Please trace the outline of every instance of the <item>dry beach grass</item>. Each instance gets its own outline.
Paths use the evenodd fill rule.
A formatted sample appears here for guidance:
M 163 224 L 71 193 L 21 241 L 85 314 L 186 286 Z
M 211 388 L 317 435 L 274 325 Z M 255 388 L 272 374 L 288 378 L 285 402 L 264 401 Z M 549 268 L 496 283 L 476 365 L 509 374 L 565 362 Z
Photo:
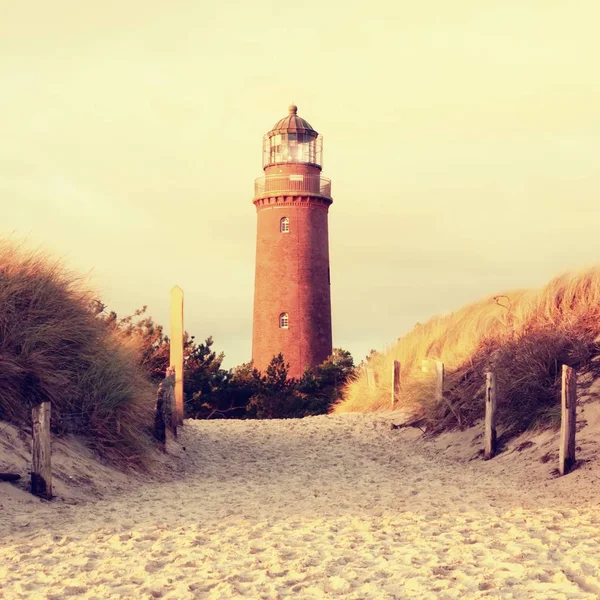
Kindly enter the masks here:
M 30 424 L 31 405 L 46 400 L 52 402 L 52 428 L 55 433 L 76 433 L 85 436 L 97 450 L 124 464 L 140 464 L 151 442 L 148 433 L 153 421 L 154 390 L 138 365 L 136 342 L 133 337 L 121 337 L 117 331 L 109 330 L 94 314 L 94 294 L 86 287 L 83 279 L 65 270 L 59 263 L 38 252 L 27 251 L 13 244 L 0 242 L 0 420 L 9 421 L 26 428 Z
M 386 351 L 373 356 L 370 362 L 376 384 L 369 386 L 365 371 L 346 387 L 344 400 L 334 409 L 337 413 L 389 410 L 393 360 L 401 361 L 401 381 L 400 408 L 410 409 L 429 431 L 438 432 L 449 428 L 469 426 L 482 417 L 485 371 L 492 370 L 496 373 L 499 406 L 498 415 L 500 428 L 509 433 L 518 433 L 529 426 L 555 425 L 559 416 L 559 377 L 561 364 L 567 364 L 578 369 L 582 375 L 598 376 L 598 359 L 600 353 L 600 268 L 559 276 L 541 290 L 518 291 L 484 299 L 448 315 L 434 318 L 423 325 L 418 325 Z M 442 360 L 446 369 L 445 396 L 442 402 L 435 401 L 433 377 L 422 370 L 424 360 L 426 365 L 434 360 Z

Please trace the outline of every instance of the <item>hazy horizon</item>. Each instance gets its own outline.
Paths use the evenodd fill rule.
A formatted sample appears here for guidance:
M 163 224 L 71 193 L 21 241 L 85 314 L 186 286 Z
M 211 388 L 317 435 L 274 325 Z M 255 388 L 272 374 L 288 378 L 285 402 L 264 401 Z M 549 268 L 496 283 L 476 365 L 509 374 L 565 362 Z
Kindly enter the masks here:
M 23 239 L 64 259 L 68 267 L 86 273 L 108 307 L 124 316 L 147 304 L 149 314 L 168 329 L 169 290 L 175 284 L 184 289 L 186 329 L 200 341 L 211 334 L 229 366 L 250 360 L 256 219 L 252 198 L 254 179 L 261 175 L 261 137 L 285 114 L 290 103 L 324 137 L 324 175 L 332 180 L 333 203 L 329 220 L 334 346 L 350 350 L 358 363 L 371 348 L 382 349 L 416 324 L 487 295 L 524 287 L 538 287 L 561 272 L 600 263 L 600 203 L 600 82 L 597 75 L 599 4 L 594 1 L 466 1 L 345 3 L 342 11 L 332 3 L 225 2 L 212 4 L 157 1 L 91 4 L 70 1 L 15 3 L 0 0 L 0 119 L 3 138 L 0 153 L 1 238 Z

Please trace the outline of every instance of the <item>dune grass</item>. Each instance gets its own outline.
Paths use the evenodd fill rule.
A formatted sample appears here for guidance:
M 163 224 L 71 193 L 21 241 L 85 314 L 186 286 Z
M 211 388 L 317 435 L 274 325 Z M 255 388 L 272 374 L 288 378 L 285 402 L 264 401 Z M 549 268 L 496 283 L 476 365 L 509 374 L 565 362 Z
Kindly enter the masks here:
M 418 325 L 386 351 L 373 355 L 370 361 L 374 374 L 374 384 L 369 388 L 364 370 L 345 390 L 344 400 L 334 408 L 334 413 L 389 410 L 393 360 L 401 361 L 401 395 L 399 407 L 411 411 L 415 419 L 429 432 L 469 426 L 482 417 L 485 371 L 494 370 L 497 378 L 500 427 L 509 435 L 537 425 L 554 425 L 560 417 L 559 404 L 560 371 L 563 363 L 598 376 L 599 367 L 596 359 L 600 354 L 600 269 L 596 268 L 577 273 L 566 274 L 556 278 L 540 290 L 517 291 L 483 299 L 447 316 L 437 317 L 422 325 Z M 440 360 L 445 364 L 446 376 L 443 402 L 434 401 L 432 360 Z
M 30 425 L 31 405 L 44 401 L 52 402 L 51 428 L 57 434 L 73 433 L 85 436 L 90 446 L 108 458 L 124 465 L 141 466 L 146 450 L 152 445 L 151 430 L 153 419 L 154 389 L 139 366 L 136 342 L 131 336 L 125 338 L 98 319 L 94 294 L 84 286 L 84 281 L 41 253 L 28 251 L 7 242 L 0 242 L 0 419 L 26 427 Z

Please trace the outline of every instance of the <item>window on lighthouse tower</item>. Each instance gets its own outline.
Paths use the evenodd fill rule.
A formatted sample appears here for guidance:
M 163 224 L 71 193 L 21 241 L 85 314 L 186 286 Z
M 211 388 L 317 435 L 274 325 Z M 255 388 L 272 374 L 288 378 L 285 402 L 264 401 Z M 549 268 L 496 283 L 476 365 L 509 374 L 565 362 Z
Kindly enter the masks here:
M 281 313 L 279 317 L 279 327 L 287 329 L 289 326 L 289 322 L 288 313 Z
M 280 232 L 283 233 L 289 233 L 290 229 L 289 228 L 289 218 L 285 217 L 282 217 L 280 221 Z

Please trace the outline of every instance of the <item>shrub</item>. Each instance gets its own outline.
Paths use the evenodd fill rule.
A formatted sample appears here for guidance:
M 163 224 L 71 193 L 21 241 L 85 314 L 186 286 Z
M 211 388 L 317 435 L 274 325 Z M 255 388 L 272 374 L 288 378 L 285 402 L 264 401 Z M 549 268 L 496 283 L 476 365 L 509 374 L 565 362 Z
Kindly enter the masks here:
M 211 336 L 204 343 L 196 346 L 185 364 L 185 375 L 184 384 L 186 391 L 186 417 L 204 419 L 213 418 L 237 418 L 244 417 L 246 413 L 246 407 L 250 398 L 257 390 L 257 376 L 252 367 L 251 363 L 241 365 L 232 370 L 227 371 L 221 368 L 224 357 L 223 353 L 216 354 L 211 348 L 213 341 Z
M 297 392 L 302 400 L 300 410 L 302 416 L 325 414 L 329 412 L 334 404 L 342 399 L 342 392 L 347 383 L 355 378 L 354 362 L 350 352 L 342 349 L 336 348 L 326 360 L 312 369 L 307 370 L 297 385 Z
M 120 319 L 116 312 L 104 313 L 105 306 L 98 303 L 98 316 L 109 328 L 117 333 L 121 339 L 132 339 L 138 349 L 138 361 L 146 375 L 158 384 L 164 379 L 170 360 L 170 347 L 168 338 L 164 333 L 163 326 L 155 323 L 152 317 L 146 315 L 147 307 L 136 310 L 134 314 Z M 191 339 L 186 335 L 184 342 L 184 357 L 189 353 L 189 349 L 193 344 L 193 338 Z
M 333 404 L 340 399 L 343 387 L 354 375 L 355 370 L 351 353 L 341 349 L 334 349 L 333 353 L 321 364 L 306 370 L 300 380 L 288 379 L 289 367 L 282 354 L 275 355 L 263 376 L 254 370 L 254 377 L 256 392 L 250 399 L 248 406 L 248 416 L 259 418 L 296 418 L 327 413 Z
M 202 343 L 197 343 L 194 337 L 184 331 L 183 348 L 184 370 L 184 406 L 186 418 L 208 418 L 244 415 L 249 398 L 257 390 L 252 386 L 249 396 L 245 390 L 243 378 L 240 378 L 244 366 L 231 371 L 224 370 L 221 366 L 224 359 L 224 352 L 217 354 L 212 348 L 214 341 L 211 335 Z M 151 317 L 145 315 L 147 307 L 143 306 L 132 315 L 121 318 L 114 312 L 104 313 L 105 306 L 100 305 L 101 318 L 110 329 L 117 332 L 125 339 L 134 339 L 139 348 L 140 366 L 149 377 L 158 384 L 162 381 L 170 364 L 170 340 L 164 333 L 163 327 L 155 322 Z
M 262 419 L 280 418 L 297 416 L 299 399 L 296 393 L 296 380 L 288 377 L 289 364 L 285 363 L 284 356 L 280 353 L 272 359 L 264 375 L 257 380 L 257 391 L 250 400 L 247 409 L 250 416 Z

